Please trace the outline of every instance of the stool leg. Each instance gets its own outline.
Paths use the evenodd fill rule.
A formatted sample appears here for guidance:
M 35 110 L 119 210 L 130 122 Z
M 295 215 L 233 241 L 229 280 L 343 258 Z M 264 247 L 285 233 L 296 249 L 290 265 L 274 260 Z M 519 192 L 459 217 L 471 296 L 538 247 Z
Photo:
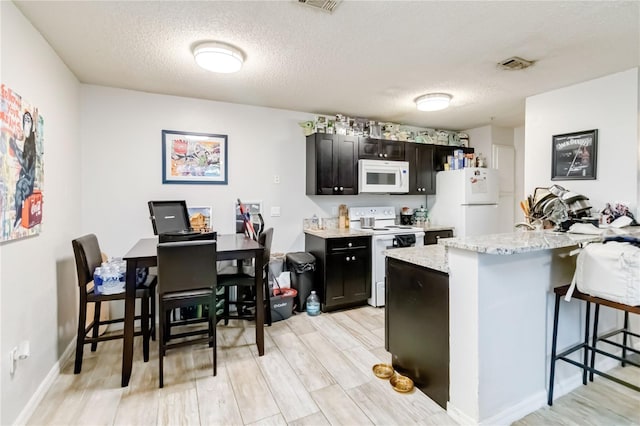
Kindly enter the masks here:
M 600 306 L 597 302 L 595 305 L 594 320 L 593 333 L 592 340 L 591 357 L 590 364 L 591 370 L 589 374 L 589 381 L 593 382 L 594 376 L 593 370 L 595 366 L 595 359 L 596 351 L 595 351 L 598 338 L 597 339 L 598 332 L 599 310 Z
M 553 401 L 554 379 L 555 371 L 556 353 L 557 341 L 558 323 L 560 300 L 560 295 L 556 294 L 554 314 L 554 318 L 552 340 L 552 347 L 550 369 L 550 380 L 548 392 L 548 405 L 552 407 Z
M 588 360 L 589 348 L 589 335 L 590 313 L 590 302 L 587 301 L 586 304 L 585 327 L 584 339 L 583 348 L 584 352 L 583 359 L 583 385 L 587 385 Z
M 627 352 L 626 350 L 627 346 L 627 332 L 629 329 L 629 312 L 625 310 L 624 319 L 624 324 L 623 341 L 622 358 L 626 360 Z M 626 362 L 622 361 L 620 366 L 624 367 L 626 366 Z
M 77 333 L 76 346 L 76 351 L 74 369 L 74 374 L 79 374 L 81 371 L 83 356 L 83 351 L 85 340 L 86 332 L 85 328 L 86 322 L 86 305 L 85 301 L 81 300 L 79 308 L 78 321 Z M 84 287 L 80 287 L 80 291 L 84 291 Z
M 156 302 L 155 293 L 156 293 L 155 289 L 153 289 L 149 291 L 151 291 L 150 298 L 150 305 L 151 303 L 150 309 L 151 313 L 149 314 L 151 315 L 150 320 L 151 324 L 150 328 L 151 334 L 151 338 L 154 342 L 156 339 Z
M 169 312 L 165 312 L 161 297 L 159 301 L 159 305 L 160 317 L 158 335 L 158 347 L 159 387 L 163 389 L 163 359 L 165 350 L 164 350 L 166 342 L 166 329 L 165 331 L 166 322 L 170 320 Z
M 143 297 L 141 300 L 141 325 L 143 340 L 143 361 L 148 363 L 149 357 L 149 351 L 150 329 L 149 302 L 149 298 Z
M 101 310 L 101 302 L 98 301 L 94 303 L 94 319 L 92 333 L 92 338 L 95 339 L 91 344 L 91 352 L 95 352 L 97 348 L 97 343 L 98 345 L 97 339 L 99 336 L 99 330 Z

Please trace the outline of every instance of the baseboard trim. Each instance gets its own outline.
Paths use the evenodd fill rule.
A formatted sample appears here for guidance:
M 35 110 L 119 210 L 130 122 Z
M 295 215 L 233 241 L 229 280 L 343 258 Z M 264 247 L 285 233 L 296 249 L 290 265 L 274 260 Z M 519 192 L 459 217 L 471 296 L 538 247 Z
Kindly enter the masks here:
M 59 359 L 52 367 L 47 375 L 29 400 L 16 419 L 14 425 L 19 426 L 26 425 L 38 406 L 42 401 L 46 394 L 60 374 L 61 367 L 68 358 L 72 356 L 75 349 L 75 340 L 73 338 Z
M 481 420 L 475 419 L 466 414 L 449 402 L 447 404 L 447 414 L 456 421 L 459 425 L 476 425 L 480 426 L 509 425 L 546 405 L 547 401 L 547 390 L 546 389 L 530 396 L 524 400 L 499 412 L 491 417 Z M 559 382 L 554 385 L 554 401 L 558 398 L 571 392 L 582 385 L 582 374 L 578 369 L 575 374 Z M 619 365 L 619 361 L 611 358 L 607 358 L 598 361 L 596 364 L 598 369 L 605 372 L 611 370 Z
M 476 420 L 466 414 L 449 402 L 447 402 L 447 406 L 446 410 L 448 415 L 455 421 L 460 425 L 477 425 L 478 423 Z
M 495 415 L 481 421 L 479 425 L 485 426 L 494 425 L 509 425 L 544 406 L 546 402 L 547 394 L 545 390 L 534 394 L 522 401 L 501 411 Z

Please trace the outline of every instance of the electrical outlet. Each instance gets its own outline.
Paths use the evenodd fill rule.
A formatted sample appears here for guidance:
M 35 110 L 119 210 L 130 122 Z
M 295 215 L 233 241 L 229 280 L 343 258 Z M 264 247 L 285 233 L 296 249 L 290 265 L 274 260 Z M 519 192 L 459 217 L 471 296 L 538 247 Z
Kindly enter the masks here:
M 274 175 L 274 184 L 280 184 L 280 176 L 278 175 Z

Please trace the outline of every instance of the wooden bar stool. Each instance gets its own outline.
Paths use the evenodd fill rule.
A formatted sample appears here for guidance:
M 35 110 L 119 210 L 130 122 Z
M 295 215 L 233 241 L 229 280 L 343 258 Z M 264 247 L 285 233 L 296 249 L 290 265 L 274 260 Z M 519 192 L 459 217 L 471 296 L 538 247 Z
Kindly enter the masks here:
M 631 383 L 612 376 L 595 368 L 595 357 L 596 353 L 621 361 L 623 367 L 629 364 L 640 368 L 640 364 L 629 359 L 628 351 L 640 355 L 639 351 L 630 346 L 628 336 L 640 337 L 640 335 L 629 331 L 629 313 L 640 314 L 640 306 L 631 306 L 592 296 L 579 292 L 576 288 L 573 292 L 571 298 L 585 301 L 586 305 L 584 340 L 559 354 L 556 353 L 557 349 L 558 319 L 561 299 L 568 293 L 570 285 L 565 285 L 554 289 L 555 303 L 550 370 L 550 380 L 548 392 L 548 405 L 552 407 L 555 370 L 555 364 L 557 360 L 562 360 L 583 369 L 583 384 L 587 385 L 587 372 L 589 372 L 589 380 L 593 382 L 593 375 L 596 374 L 632 389 L 640 392 L 640 387 Z M 598 322 L 600 305 L 623 311 L 625 316 L 623 327 L 598 337 Z M 622 349 L 622 357 L 597 347 L 599 341 Z M 590 303 L 595 303 L 594 321 L 591 345 L 589 341 Z M 569 358 L 568 355 L 582 349 L 584 350 L 582 363 Z M 622 344 L 615 342 L 610 338 L 621 333 L 624 335 Z M 592 357 L 588 358 L 589 352 Z

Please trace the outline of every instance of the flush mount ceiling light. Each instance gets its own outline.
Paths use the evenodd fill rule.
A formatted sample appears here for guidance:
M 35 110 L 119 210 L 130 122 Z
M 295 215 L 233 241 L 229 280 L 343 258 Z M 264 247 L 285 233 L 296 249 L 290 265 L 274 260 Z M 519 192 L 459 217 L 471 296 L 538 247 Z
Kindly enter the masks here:
M 240 70 L 244 59 L 242 53 L 237 49 L 231 46 L 222 43 L 214 42 L 207 42 L 196 45 L 193 51 L 194 56 L 197 64 L 207 70 L 220 73 L 232 73 Z
M 423 111 L 436 111 L 444 109 L 448 107 L 453 96 L 445 93 L 433 93 L 424 95 L 416 99 L 416 105 L 418 110 Z

